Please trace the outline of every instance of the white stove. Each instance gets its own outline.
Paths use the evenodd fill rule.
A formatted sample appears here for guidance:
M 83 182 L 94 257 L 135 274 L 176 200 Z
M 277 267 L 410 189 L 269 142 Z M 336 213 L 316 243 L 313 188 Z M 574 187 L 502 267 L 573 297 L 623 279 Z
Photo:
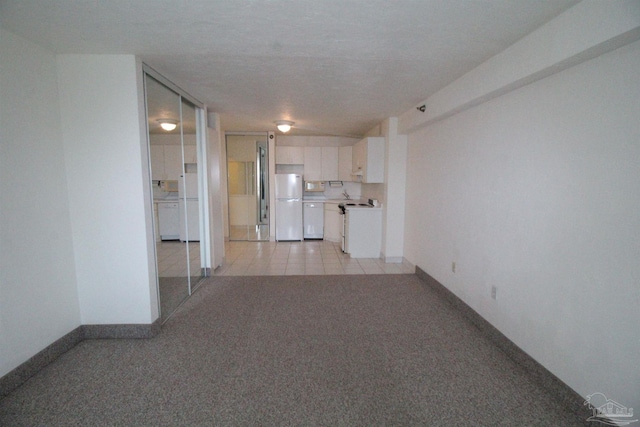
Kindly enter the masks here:
M 346 202 L 339 205 L 343 216 L 342 245 L 342 251 L 349 254 L 353 258 L 379 258 L 381 249 L 382 219 L 382 209 L 379 207 L 374 207 L 371 198 L 370 203 L 352 202 Z

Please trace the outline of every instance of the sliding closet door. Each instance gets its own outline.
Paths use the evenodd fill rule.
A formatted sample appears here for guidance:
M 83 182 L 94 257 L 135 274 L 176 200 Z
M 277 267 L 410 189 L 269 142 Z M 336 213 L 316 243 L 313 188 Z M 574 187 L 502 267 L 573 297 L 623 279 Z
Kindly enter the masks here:
M 183 150 L 184 178 L 181 182 L 183 189 L 181 196 L 181 223 L 184 227 L 183 234 L 181 240 L 187 243 L 186 248 L 188 260 L 190 283 L 190 294 L 202 277 L 200 246 L 201 219 L 200 210 L 200 197 L 198 184 L 197 133 L 198 133 L 196 107 L 182 97 L 181 102 L 182 144 Z
M 145 80 L 148 126 L 151 162 L 151 175 L 154 201 L 157 265 L 161 319 L 166 320 L 181 303 L 190 295 L 190 269 L 188 244 L 185 240 L 185 233 L 183 219 L 184 204 L 179 197 L 183 192 L 180 187 L 185 171 L 184 139 L 187 137 L 182 114 L 183 107 L 180 95 L 171 90 L 147 74 Z

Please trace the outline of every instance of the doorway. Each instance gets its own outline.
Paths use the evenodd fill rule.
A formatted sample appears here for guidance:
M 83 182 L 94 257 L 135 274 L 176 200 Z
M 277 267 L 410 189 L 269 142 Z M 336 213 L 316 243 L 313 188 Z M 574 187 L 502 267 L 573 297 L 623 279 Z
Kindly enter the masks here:
M 269 172 L 268 133 L 262 134 L 226 134 L 227 165 L 228 206 L 229 240 L 234 241 L 269 241 Z

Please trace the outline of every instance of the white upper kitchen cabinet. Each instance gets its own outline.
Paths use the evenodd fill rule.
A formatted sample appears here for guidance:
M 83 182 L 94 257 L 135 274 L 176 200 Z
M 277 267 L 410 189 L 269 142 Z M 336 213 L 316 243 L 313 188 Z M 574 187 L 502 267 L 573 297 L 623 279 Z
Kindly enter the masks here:
M 150 145 L 150 151 L 152 174 L 152 180 L 178 180 L 178 178 L 182 173 L 182 154 L 180 145 Z
M 184 148 L 184 163 L 197 163 L 197 150 L 196 145 L 186 145 L 185 143 Z
M 339 146 L 338 167 L 338 180 L 343 181 L 353 181 L 352 170 L 352 156 L 353 146 Z
M 352 174 L 355 175 L 355 180 L 364 183 L 384 183 L 384 147 L 385 141 L 384 137 L 367 137 L 357 143 L 353 146 L 352 159 Z
M 366 155 L 366 143 L 362 140 L 352 146 L 352 175 L 359 175 L 359 177 L 355 177 L 356 180 L 361 180 L 362 175 L 363 173 Z
M 321 147 L 321 156 L 322 160 L 321 165 L 322 170 L 321 177 L 321 181 L 334 181 L 339 180 L 339 147 Z
M 322 147 L 304 147 L 304 181 L 317 181 L 322 180 Z
M 308 181 L 335 181 L 339 179 L 338 164 L 339 151 L 338 147 L 304 147 L 304 179 Z
M 164 149 L 164 145 L 150 145 L 151 170 L 152 174 L 152 180 L 165 180 Z
M 182 165 L 183 160 L 182 155 L 182 150 L 180 145 L 163 145 L 164 151 L 165 179 L 168 180 L 177 180 L 182 173 L 183 166 Z
M 304 165 L 304 148 L 295 146 L 276 146 L 276 164 Z

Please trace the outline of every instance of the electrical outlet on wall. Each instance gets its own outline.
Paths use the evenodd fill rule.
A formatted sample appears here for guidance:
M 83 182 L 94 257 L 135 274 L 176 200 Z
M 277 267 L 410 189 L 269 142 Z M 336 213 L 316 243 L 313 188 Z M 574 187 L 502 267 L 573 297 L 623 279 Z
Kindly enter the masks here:
M 453 273 L 457 272 L 456 271 L 456 263 L 454 262 L 452 262 L 452 266 L 451 268 Z
M 491 295 L 492 299 L 496 300 L 497 290 L 496 286 L 492 286 L 491 289 Z

